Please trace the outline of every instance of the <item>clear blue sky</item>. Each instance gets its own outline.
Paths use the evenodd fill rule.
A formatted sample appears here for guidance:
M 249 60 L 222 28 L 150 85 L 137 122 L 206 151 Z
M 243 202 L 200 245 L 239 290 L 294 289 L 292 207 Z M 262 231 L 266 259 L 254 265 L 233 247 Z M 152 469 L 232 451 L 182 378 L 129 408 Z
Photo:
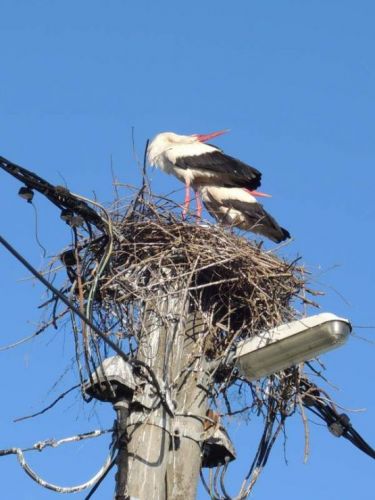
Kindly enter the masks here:
M 311 272 L 312 285 L 327 292 L 321 308 L 350 318 L 354 325 L 375 325 L 374 221 L 375 211 L 374 197 L 375 35 L 375 3 L 371 0 L 305 0 L 171 1 L 79 0 L 0 0 L 1 29 L 0 112 L 0 154 L 33 170 L 54 183 L 66 182 L 71 190 L 107 201 L 111 199 L 110 155 L 120 180 L 137 185 L 140 177 L 132 156 L 131 127 L 135 127 L 137 150 L 142 155 L 146 139 L 161 131 L 170 130 L 182 133 L 202 133 L 229 127 L 232 132 L 216 142 L 228 152 L 259 168 L 263 173 L 263 190 L 274 195 L 265 205 L 295 238 L 283 253 L 292 259 L 299 255 Z M 40 409 L 73 383 L 71 338 L 69 332 L 50 332 L 21 348 L 0 353 L 2 402 L 0 416 L 0 448 L 29 445 L 36 441 L 111 425 L 112 410 L 98 405 L 94 410 L 72 395 L 52 411 L 34 420 L 13 425 L 12 418 Z M 303 465 L 303 430 L 299 416 L 287 425 L 286 466 L 280 441 L 254 491 L 255 499 L 328 500 L 374 499 L 373 461 L 343 440 L 333 438 L 324 427 L 311 425 L 311 458 Z M 370 342 L 353 337 L 345 347 L 323 357 L 331 381 L 341 389 L 329 389 L 346 408 L 367 408 L 367 412 L 351 414 L 355 427 L 374 446 L 374 330 L 353 329 Z M 28 335 L 42 316 L 36 307 L 43 299 L 42 287 L 25 279 L 28 274 L 0 247 L 2 295 L 1 346 Z M 31 463 L 47 480 L 67 485 L 84 481 L 99 467 L 107 451 L 108 438 L 29 456 Z M 33 209 L 16 196 L 20 184 L 0 171 L 1 232 L 39 268 L 44 262 L 35 239 Z M 50 499 L 58 496 L 34 484 L 18 467 L 15 456 L 0 458 L 1 497 L 10 500 Z M 255 425 L 235 420 L 229 429 L 240 457 L 232 467 L 230 493 L 237 492 L 258 438 Z M 50 256 L 58 252 L 71 238 L 55 210 L 38 195 L 39 236 Z M 177 180 L 153 172 L 154 190 L 163 193 L 179 187 Z M 113 477 L 104 483 L 95 498 L 111 499 Z

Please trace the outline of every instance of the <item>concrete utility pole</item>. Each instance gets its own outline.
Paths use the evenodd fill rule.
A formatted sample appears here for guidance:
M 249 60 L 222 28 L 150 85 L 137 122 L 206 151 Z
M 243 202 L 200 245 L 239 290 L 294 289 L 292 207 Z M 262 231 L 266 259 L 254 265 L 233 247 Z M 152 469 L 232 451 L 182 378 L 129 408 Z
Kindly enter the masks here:
M 189 301 L 186 291 L 176 291 L 148 305 L 143 317 L 144 331 L 139 345 L 138 358 L 149 365 L 158 379 L 162 390 L 166 389 L 165 398 L 169 408 L 162 404 L 152 385 L 145 384 L 142 390 L 134 395 L 127 426 L 129 466 L 127 492 L 129 496 L 144 500 L 182 499 L 186 500 L 195 498 L 201 463 L 201 442 L 207 407 L 207 393 L 204 388 L 206 375 L 202 370 L 202 357 L 204 328 L 199 314 L 189 311 Z

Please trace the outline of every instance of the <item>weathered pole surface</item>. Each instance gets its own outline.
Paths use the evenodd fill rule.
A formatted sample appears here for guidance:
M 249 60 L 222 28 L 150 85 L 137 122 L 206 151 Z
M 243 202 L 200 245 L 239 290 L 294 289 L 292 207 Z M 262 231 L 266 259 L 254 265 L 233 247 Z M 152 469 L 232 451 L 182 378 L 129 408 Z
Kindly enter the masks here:
M 127 492 L 129 496 L 142 500 L 187 500 L 195 498 L 201 460 L 199 439 L 201 435 L 207 406 L 207 396 L 198 383 L 203 380 L 200 365 L 204 329 L 199 315 L 189 311 L 189 302 L 185 291 L 176 291 L 147 305 L 143 318 L 144 329 L 137 357 L 148 364 L 152 369 L 162 388 L 171 388 L 167 398 L 171 405 L 174 417 L 153 390 L 152 398 L 145 387 L 143 397 L 133 399 L 127 427 L 128 440 L 128 459 L 129 463 Z
M 174 419 L 173 426 L 174 439 L 172 443 L 172 450 L 169 455 L 167 474 L 167 498 L 175 500 L 186 500 L 195 499 L 201 464 L 201 444 L 206 413 L 208 407 L 206 386 L 207 382 L 206 365 L 202 356 L 202 347 L 204 330 L 200 315 L 191 313 L 189 317 L 181 344 L 183 344 L 176 388 L 177 418 Z
M 166 499 L 165 488 L 165 478 L 167 463 L 167 458 L 169 446 L 169 423 L 168 414 L 165 407 L 154 393 L 150 395 L 146 385 L 140 390 L 151 396 L 149 402 L 142 399 L 142 392 L 140 392 L 141 400 L 137 406 L 133 401 L 128 422 L 128 435 L 129 439 L 128 450 L 129 463 L 128 480 L 128 495 L 140 500 L 153 499 Z M 163 380 L 165 368 L 167 329 L 155 312 L 149 307 L 144 314 L 144 326 L 138 350 L 138 359 L 148 364 L 159 381 Z

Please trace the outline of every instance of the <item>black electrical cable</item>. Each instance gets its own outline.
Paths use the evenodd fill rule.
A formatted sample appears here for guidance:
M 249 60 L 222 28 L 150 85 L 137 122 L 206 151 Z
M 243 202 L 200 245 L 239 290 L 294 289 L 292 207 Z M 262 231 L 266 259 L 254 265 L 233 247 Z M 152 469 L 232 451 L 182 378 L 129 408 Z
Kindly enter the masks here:
M 10 161 L 5 158 L 0 156 L 0 167 L 8 173 L 22 182 L 29 188 L 39 192 L 61 210 L 63 208 L 68 209 L 80 214 L 86 222 L 88 221 L 96 226 L 98 229 L 103 230 L 105 226 L 101 217 L 86 203 L 76 197 L 66 188 L 62 186 L 55 186 L 50 183 L 33 172 Z
M 0 243 L 18 260 L 40 281 L 57 297 L 63 302 L 78 316 L 105 342 L 119 355 L 126 361 L 129 361 L 125 353 L 109 338 L 104 334 L 65 296 L 47 280 L 21 255 L 0 235 Z
M 200 471 L 200 477 L 203 485 L 211 500 L 223 500 L 219 497 L 215 496 L 211 490 L 211 489 L 207 483 L 201 468 Z
M 303 383 L 303 388 L 307 395 L 306 403 L 304 405 L 307 409 L 323 420 L 327 425 L 330 431 L 337 437 L 343 437 L 349 441 L 360 450 L 375 460 L 375 451 L 360 435 L 353 427 L 348 416 L 345 414 L 340 414 L 329 404 L 317 398 L 310 398 L 307 391 L 313 388 L 315 396 L 319 396 L 320 392 L 317 386 L 306 379 Z
M 343 437 L 350 441 L 353 445 L 372 458 L 375 459 L 375 451 L 359 434 L 352 426 L 349 422 L 345 423 L 340 419 L 341 415 L 335 414 L 332 409 L 332 414 L 325 408 L 321 408 L 317 403 L 314 407 L 306 406 L 306 408 L 320 418 L 328 425 L 329 429 L 331 425 L 338 422 L 343 428 L 341 435 Z
M 128 356 L 108 337 L 103 333 L 65 296 L 57 289 L 21 255 L 0 235 L 0 243 L 20 262 L 40 281 L 57 297 L 64 303 L 79 317 L 108 345 L 123 359 L 127 362 L 135 366 L 140 366 L 146 369 L 150 375 L 160 398 L 163 404 L 170 415 L 173 416 L 173 413 L 169 405 L 166 400 L 159 383 L 152 369 L 145 363 L 139 360 L 130 360 Z
M 271 399 L 266 421 L 261 438 L 258 449 L 248 472 L 246 476 L 246 480 L 248 480 L 253 472 L 255 468 L 263 467 L 265 465 L 269 455 L 270 449 L 270 442 L 272 442 L 272 432 L 276 416 L 274 405 L 274 401 Z
M 119 455 L 115 454 L 108 468 L 101 478 L 96 482 L 90 491 L 87 495 L 84 500 L 88 500 L 92 498 L 93 495 L 105 479 L 113 467 L 116 464 L 118 456 Z
M 220 483 L 221 489 L 224 495 L 224 500 L 231 500 L 231 498 L 227 492 L 225 486 L 225 474 L 226 474 L 229 463 L 229 461 L 228 459 L 223 467 L 220 476 Z

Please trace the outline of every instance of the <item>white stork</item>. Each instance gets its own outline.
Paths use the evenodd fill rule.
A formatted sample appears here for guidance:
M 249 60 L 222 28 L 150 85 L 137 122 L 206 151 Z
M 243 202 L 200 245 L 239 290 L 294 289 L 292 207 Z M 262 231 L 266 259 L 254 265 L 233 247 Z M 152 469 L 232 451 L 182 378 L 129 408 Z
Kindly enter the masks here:
M 226 225 L 235 226 L 264 236 L 277 243 L 279 243 L 290 237 L 289 232 L 280 226 L 272 216 L 266 212 L 262 205 L 257 202 L 255 196 L 266 197 L 270 197 L 270 195 L 242 188 L 228 187 L 209 185 L 205 185 L 200 188 L 202 200 L 208 212 L 217 220 Z
M 166 173 L 174 175 L 185 184 L 185 196 L 183 214 L 184 218 L 188 211 L 190 203 L 190 186 L 195 190 L 197 203 L 197 217 L 201 216 L 202 207 L 197 188 L 206 184 L 211 184 L 245 188 L 253 190 L 260 186 L 261 172 L 235 158 L 225 154 L 218 148 L 205 142 L 226 132 L 226 130 L 205 134 L 179 135 L 171 132 L 160 133 L 152 140 L 148 147 L 147 157 L 150 164 L 158 167 Z

